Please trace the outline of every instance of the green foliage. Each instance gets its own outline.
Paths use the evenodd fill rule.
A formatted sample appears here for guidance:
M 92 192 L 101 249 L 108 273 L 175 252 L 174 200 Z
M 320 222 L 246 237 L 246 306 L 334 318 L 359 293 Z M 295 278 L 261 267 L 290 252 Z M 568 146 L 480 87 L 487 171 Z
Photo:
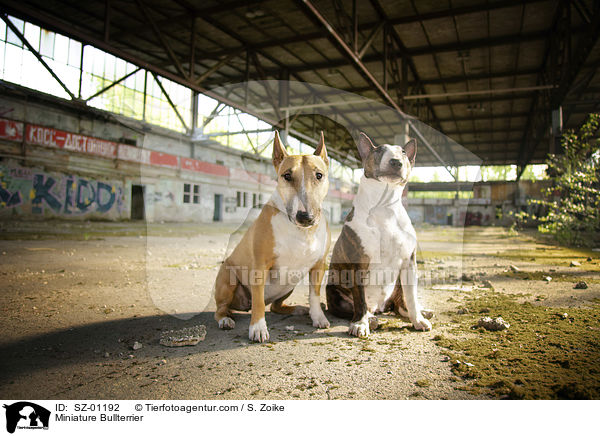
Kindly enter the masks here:
M 565 133 L 561 141 L 562 148 L 564 153 L 557 155 L 549 155 L 546 162 L 548 166 L 547 172 L 554 185 L 544 191 L 544 200 L 536 200 L 532 202 L 546 207 L 548 211 L 547 215 L 539 218 L 539 231 L 553 236 L 559 243 L 580 246 L 597 246 L 600 242 L 600 133 L 600 114 L 590 114 L 588 120 L 576 131 L 570 130 Z
M 489 166 L 481 166 L 481 176 L 483 181 L 499 181 L 514 180 L 516 176 L 516 171 L 514 166 L 508 165 L 493 165 Z

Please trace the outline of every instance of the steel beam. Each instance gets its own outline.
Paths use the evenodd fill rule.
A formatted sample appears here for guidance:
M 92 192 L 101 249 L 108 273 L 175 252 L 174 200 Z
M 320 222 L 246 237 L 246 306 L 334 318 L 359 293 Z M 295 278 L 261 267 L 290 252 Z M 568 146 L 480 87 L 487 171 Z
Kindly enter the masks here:
M 195 9 L 191 16 L 189 11 L 164 19 L 156 21 L 156 24 L 160 27 L 167 25 L 178 25 L 187 21 L 192 17 L 196 17 L 204 15 L 212 15 L 221 13 L 225 11 L 231 11 L 242 7 L 246 7 L 265 1 L 263 0 L 236 0 L 238 1 L 220 2 L 217 5 L 204 8 Z M 148 30 L 148 26 L 140 25 L 138 26 L 134 26 L 127 30 L 118 32 L 114 35 L 114 39 L 119 39 L 123 37 L 127 38 L 131 35 L 138 35 Z M 181 7 L 188 8 L 182 5 Z
M 506 133 L 506 129 L 502 128 L 497 128 L 495 129 L 475 130 L 458 129 L 454 130 L 446 130 L 442 132 L 448 136 L 455 135 L 462 135 L 473 134 L 482 136 L 497 133 Z M 519 128 L 521 127 L 516 127 Z M 459 142 L 461 141 L 456 141 Z
M 230 136 L 241 134 L 262 133 L 273 132 L 273 129 L 252 129 L 248 130 L 244 130 L 231 132 L 232 131 L 224 132 L 217 132 L 205 133 L 201 136 L 209 137 Z
M 184 78 L 188 78 L 187 74 L 184 70 L 179 60 L 171 48 L 168 42 L 164 37 L 160 29 L 150 14 L 148 10 L 142 0 L 135 0 L 138 7 L 141 11 L 144 16 L 145 20 L 149 23 L 156 37 L 173 63 L 177 70 L 182 76 Z
M 427 94 L 421 94 L 409 95 L 404 97 L 405 100 L 429 99 L 436 98 L 443 98 L 455 96 L 472 95 L 484 95 L 502 93 L 522 92 L 533 91 L 546 90 L 555 88 L 555 85 L 542 85 L 539 86 L 515 88 L 497 89 L 477 90 L 467 91 L 451 92 Z
M 117 80 L 111 83 L 107 86 L 84 100 L 86 103 L 98 96 L 107 91 L 118 84 L 122 82 L 131 76 L 135 74 L 141 70 L 141 68 L 138 68 L 133 71 L 129 73 Z
M 43 58 L 35 48 L 31 45 L 20 31 L 10 20 L 7 14 L 3 13 L 1 16 L 3 20 L 10 29 L 22 42 L 27 48 L 37 59 L 46 69 L 59 84 L 72 100 L 78 100 L 75 96 L 68 88 L 64 83 L 54 72 L 51 67 L 47 64 Z
M 219 61 L 204 72 L 197 78 L 195 82 L 199 85 L 202 83 L 211 75 L 226 64 L 234 57 L 238 55 L 237 53 L 229 56 L 227 56 L 219 60 Z
M 484 73 L 465 75 L 461 75 L 438 78 L 432 78 L 424 79 L 422 78 L 418 81 L 407 81 L 406 85 L 409 87 L 414 87 L 420 84 L 424 86 L 429 85 L 435 85 L 448 84 L 463 83 L 466 81 L 484 80 L 500 78 L 508 78 L 518 76 L 537 75 L 539 72 L 539 68 L 529 68 L 529 69 L 505 71 L 492 73 Z M 361 93 L 370 91 L 374 88 L 368 86 L 361 86 L 345 88 L 341 87 L 337 89 L 353 93 Z M 234 82 L 244 80 L 242 76 L 230 78 Z M 394 87 L 403 84 L 399 83 L 390 82 L 388 87 Z M 207 85 L 214 84 L 213 82 L 207 82 Z
M 539 31 L 518 35 L 509 35 L 501 37 L 487 38 L 479 39 L 457 43 L 426 46 L 407 48 L 403 51 L 398 50 L 390 53 L 390 55 L 397 56 L 407 55 L 411 57 L 451 52 L 467 49 L 475 49 L 509 45 L 513 45 L 525 42 L 536 41 L 544 41 L 551 37 L 551 33 L 547 31 Z M 343 58 L 339 59 L 331 59 L 326 61 L 289 66 L 290 72 L 299 73 L 310 71 L 344 67 L 348 65 L 348 61 Z M 381 62 L 381 54 L 368 54 L 361 58 L 363 63 L 367 64 Z M 218 52 L 209 55 L 212 59 L 216 56 L 222 56 L 223 52 Z M 265 44 L 254 44 L 253 48 L 263 49 Z M 283 38 L 277 46 L 285 46 L 286 40 Z M 232 53 L 233 49 L 224 52 L 225 55 Z M 291 40 L 297 42 L 297 37 Z M 580 29 L 572 29 L 576 32 Z
M 386 24 L 383 20 L 380 25 L 374 29 L 359 51 L 354 50 L 357 54 L 359 59 L 362 59 L 364 55 L 371 45 L 379 33 L 383 28 Z
M 479 4 L 453 8 L 443 9 L 439 11 L 403 17 L 388 17 L 387 22 L 393 26 L 415 23 L 442 18 L 459 16 L 471 14 L 479 12 L 489 11 L 543 2 L 545 0 L 501 0 L 497 1 L 484 2 Z M 285 38 L 274 41 L 267 41 L 253 45 L 253 49 L 266 49 L 299 42 L 310 42 L 328 37 L 328 31 L 319 30 L 317 31 L 289 38 Z M 380 20 L 375 22 L 365 23 L 361 25 L 357 25 L 358 30 L 363 31 L 367 31 L 378 27 Z M 228 54 L 229 49 L 208 54 L 206 55 L 219 57 Z M 175 16 L 174 20 L 178 19 Z
M 28 18 L 36 21 L 48 29 L 56 31 L 65 35 L 96 47 L 108 53 L 112 54 L 147 70 L 160 75 L 168 79 L 202 93 L 206 95 L 230 106 L 244 111 L 266 122 L 275 126 L 279 125 L 277 121 L 254 112 L 250 109 L 224 96 L 217 94 L 206 88 L 199 86 L 183 77 L 140 58 L 128 52 L 91 35 L 75 27 L 37 10 L 26 7 L 23 3 L 12 0 L 3 0 L 5 4 L 9 5 L 11 9 Z
M 156 73 L 152 73 L 154 79 L 157 83 L 163 94 L 174 111 L 187 132 L 190 132 L 190 130 L 187 125 L 187 124 L 183 118 L 175 105 L 171 99 L 168 93 L 164 88 L 161 82 Z
M 326 28 L 328 32 L 342 49 L 352 60 L 356 66 L 368 79 L 375 87 L 384 100 L 394 108 L 402 118 L 404 118 L 409 125 L 425 146 L 444 167 L 445 167 L 451 175 L 453 173 L 446 167 L 446 163 L 416 127 L 408 115 L 403 112 L 399 106 L 361 61 L 356 54 L 345 42 L 337 32 L 333 28 L 327 20 L 315 7 L 309 0 L 301 0 L 311 14 Z
M 600 3 L 594 1 L 593 6 L 593 14 L 589 23 L 581 28 L 583 34 L 580 36 L 578 45 L 570 57 L 571 44 L 565 45 L 564 50 L 568 50 L 564 64 L 564 73 L 560 78 L 559 86 L 550 95 L 549 107 L 543 108 L 538 108 L 535 112 L 539 110 L 549 111 L 562 105 L 574 81 L 586 62 L 593 49 L 597 44 L 600 39 Z M 543 123 L 536 126 L 533 120 L 535 107 L 532 104 L 532 114 L 528 124 L 528 131 L 524 134 L 523 145 L 527 144 L 531 137 L 533 141 L 529 143 L 530 146 L 527 154 L 524 154 L 524 146 L 519 154 L 519 163 L 522 169 L 518 174 L 517 180 L 521 177 L 525 168 L 534 154 L 538 145 L 541 140 L 544 130 L 549 127 Z M 556 19 L 557 24 L 560 19 L 563 11 L 560 7 L 569 8 L 566 12 L 569 20 L 570 18 L 570 2 L 564 1 L 559 8 Z M 550 45 L 545 57 L 545 62 L 549 59 Z M 546 62 L 543 63 L 542 72 L 546 66 Z
M 195 76 L 195 56 L 196 34 L 196 18 L 192 16 L 190 26 L 190 43 L 189 64 L 189 68 L 188 77 L 191 82 L 195 80 L 194 74 Z

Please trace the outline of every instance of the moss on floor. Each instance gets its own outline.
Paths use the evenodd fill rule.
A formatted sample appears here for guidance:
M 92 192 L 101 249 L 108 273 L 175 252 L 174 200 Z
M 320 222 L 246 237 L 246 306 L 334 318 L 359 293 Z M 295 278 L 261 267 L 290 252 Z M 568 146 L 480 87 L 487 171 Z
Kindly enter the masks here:
M 459 325 L 446 336 L 435 336 L 435 341 L 451 359 L 452 371 L 465 382 L 459 389 L 517 399 L 600 399 L 600 304 L 585 308 L 552 308 L 517 302 L 518 296 L 512 296 L 481 290 L 465 301 L 469 313 L 459 316 Z M 473 327 L 482 316 L 501 317 L 512 325 L 509 329 L 495 332 Z
M 417 259 L 426 260 L 431 260 L 435 259 L 438 260 L 441 258 L 447 259 L 461 257 L 450 251 L 438 251 L 420 250 L 417 254 Z
M 564 266 L 569 267 L 572 261 L 578 261 L 582 265 L 578 267 L 572 267 L 574 271 L 600 271 L 600 254 L 589 249 L 579 248 L 569 248 L 552 246 L 540 247 L 536 249 L 522 249 L 518 248 L 496 252 L 493 256 L 503 258 L 518 262 L 518 261 L 531 262 L 542 265 Z M 589 256 L 593 260 L 590 262 L 586 261 Z

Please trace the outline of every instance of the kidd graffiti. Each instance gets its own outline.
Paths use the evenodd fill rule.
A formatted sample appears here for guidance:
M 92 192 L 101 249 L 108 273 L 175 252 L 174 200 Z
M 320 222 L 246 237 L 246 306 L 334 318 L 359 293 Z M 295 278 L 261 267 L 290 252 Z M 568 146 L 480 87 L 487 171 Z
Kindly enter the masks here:
M 110 219 L 122 219 L 130 217 L 126 206 L 123 182 L 90 180 L 76 176 L 53 173 L 47 173 L 23 167 L 10 167 L 0 166 L 0 216 L 27 215 L 71 217 L 94 217 Z

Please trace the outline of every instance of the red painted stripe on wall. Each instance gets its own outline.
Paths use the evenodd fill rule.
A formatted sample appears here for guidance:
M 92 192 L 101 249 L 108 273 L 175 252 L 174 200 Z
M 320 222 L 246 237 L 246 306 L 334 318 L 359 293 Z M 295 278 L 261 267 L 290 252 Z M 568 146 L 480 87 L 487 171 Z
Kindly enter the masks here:
M 173 168 L 177 169 L 179 166 L 179 160 L 178 156 L 173 155 L 155 151 L 151 151 L 150 156 L 150 164 L 165 167 Z
M 6 119 L 0 119 L 0 139 L 15 141 L 22 141 L 23 137 L 23 128 L 24 126 L 22 122 L 18 122 Z
M 27 124 L 25 137 L 27 142 L 31 144 L 46 146 L 72 151 L 97 155 L 104 157 L 113 158 L 117 155 L 117 151 L 118 143 L 84 135 L 77 134 L 56 129 L 49 127 Z
M 275 181 L 268 175 L 228 167 L 195 159 L 188 158 L 114 142 L 94 137 L 86 136 L 49 127 L 26 123 L 0 118 L 0 139 L 15 141 L 22 141 L 25 130 L 25 141 L 30 144 L 101 156 L 107 158 L 118 159 L 136 163 L 198 172 L 213 175 L 232 178 L 238 180 L 269 185 L 276 185 Z

